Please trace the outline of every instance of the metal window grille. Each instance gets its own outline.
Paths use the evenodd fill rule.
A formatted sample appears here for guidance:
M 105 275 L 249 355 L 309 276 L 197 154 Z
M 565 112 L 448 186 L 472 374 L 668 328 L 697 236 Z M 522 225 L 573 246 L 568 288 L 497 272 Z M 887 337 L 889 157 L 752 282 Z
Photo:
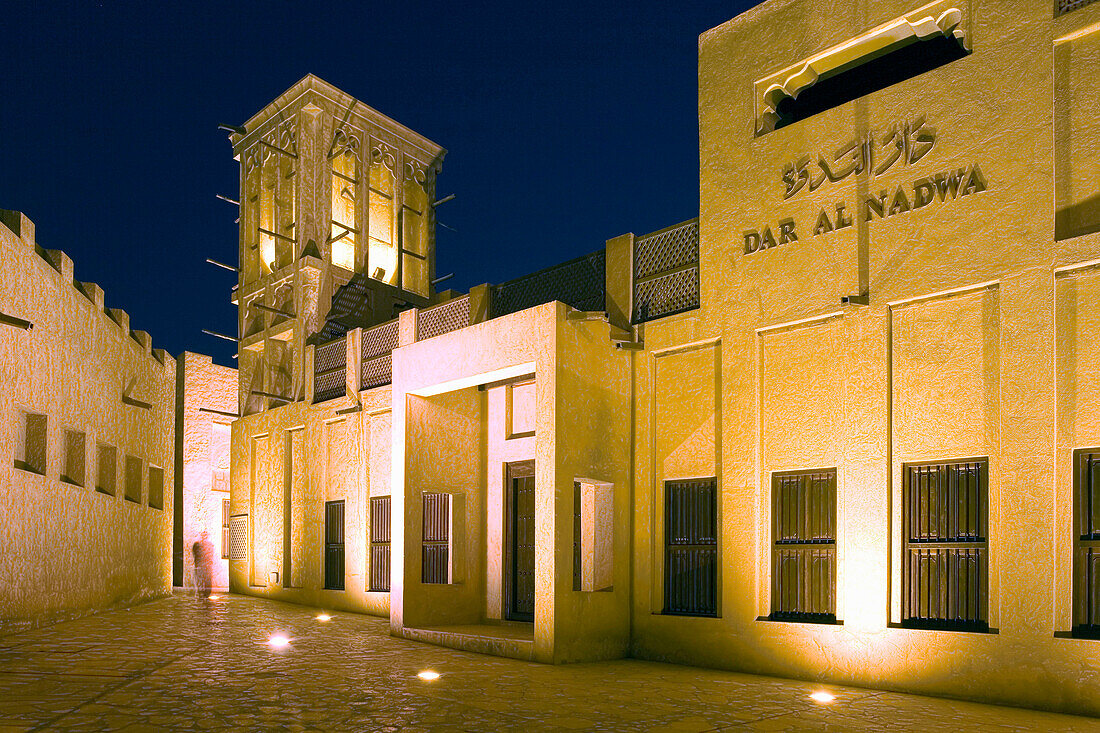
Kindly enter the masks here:
M 231 544 L 230 539 L 231 533 L 230 518 L 230 499 L 223 499 L 221 510 L 221 558 L 226 559 L 230 558 L 230 550 Z
M 417 340 L 422 341 L 469 326 L 469 296 L 465 296 L 419 312 L 417 318 Z
M 336 590 L 344 590 L 345 582 L 344 526 L 345 503 L 341 500 L 325 502 L 325 589 Z
M 231 560 L 243 560 L 248 558 L 248 514 L 243 515 L 238 515 L 230 517 L 230 543 L 229 541 L 230 552 L 229 556 Z
M 580 483 L 575 481 L 573 492 L 574 497 L 573 512 L 573 591 L 580 591 L 582 587 L 582 561 L 581 514 L 582 496 Z
M 987 604 L 988 572 L 988 458 L 979 458 L 939 463 L 905 464 L 903 470 L 903 625 L 918 628 L 988 631 Z
M 1056 15 L 1061 15 L 1079 9 L 1096 1 L 1097 0 L 1057 0 L 1056 9 Z
M 1077 636 L 1100 639 L 1100 448 L 1074 451 L 1074 572 L 1073 595 L 1073 633 Z
M 717 480 L 709 478 L 665 482 L 665 528 L 666 542 L 664 604 L 664 614 L 717 616 Z
M 390 588 L 391 507 L 390 496 L 372 497 L 370 503 L 370 571 L 369 590 L 388 592 Z
M 699 264 L 699 233 L 698 218 L 636 239 L 633 254 L 633 302 L 632 323 L 640 323 L 698 308 L 700 299 Z
M 587 311 L 603 311 L 606 307 L 605 251 L 601 250 L 492 287 L 490 305 L 491 317 L 495 318 L 550 302 L 561 301 L 578 310 Z
M 346 391 L 345 381 L 346 377 L 346 337 L 316 347 L 314 357 L 314 404 L 345 395 Z
M 821 470 L 777 473 L 772 476 L 772 518 L 773 546 L 772 550 L 771 619 L 822 622 L 834 622 L 836 618 L 836 470 Z
M 422 583 L 444 584 L 449 582 L 450 507 L 450 495 L 437 493 L 424 493 L 423 498 L 423 530 L 422 563 Z

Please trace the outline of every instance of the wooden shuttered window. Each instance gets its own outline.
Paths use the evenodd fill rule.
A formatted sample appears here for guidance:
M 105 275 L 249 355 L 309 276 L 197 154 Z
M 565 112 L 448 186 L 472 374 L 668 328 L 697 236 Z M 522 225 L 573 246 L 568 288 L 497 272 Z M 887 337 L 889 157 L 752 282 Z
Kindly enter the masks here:
M 772 476 L 772 550 L 771 619 L 787 620 L 834 623 L 836 619 L 836 469 L 817 470 L 777 473 Z
M 230 556 L 230 499 L 222 499 L 221 524 L 221 557 L 227 560 Z
M 1074 451 L 1074 539 L 1073 632 L 1075 636 L 1090 638 L 1100 638 L 1100 448 Z
M 325 503 L 325 589 L 336 590 L 344 590 L 345 581 L 344 524 L 345 506 L 344 501 L 331 501 Z
M 664 600 L 664 614 L 707 616 L 717 616 L 717 479 L 707 478 L 665 482 L 665 532 L 666 538 Z
M 449 582 L 450 505 L 450 495 L 438 493 L 424 493 L 423 501 L 422 583 L 444 584 Z
M 981 631 L 988 630 L 987 601 L 988 577 L 988 458 L 979 458 L 938 463 L 904 464 L 903 469 L 903 584 L 902 625 L 918 628 Z
M 390 495 L 370 498 L 370 563 L 369 590 L 387 592 L 390 588 L 390 550 L 391 532 Z

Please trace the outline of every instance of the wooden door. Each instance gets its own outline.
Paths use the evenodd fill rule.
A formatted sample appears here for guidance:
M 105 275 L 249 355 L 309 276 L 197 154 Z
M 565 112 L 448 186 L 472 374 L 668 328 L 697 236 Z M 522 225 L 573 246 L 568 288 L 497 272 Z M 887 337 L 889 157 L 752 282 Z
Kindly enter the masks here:
M 534 461 L 526 461 L 507 465 L 507 487 L 506 508 L 507 518 L 506 577 L 507 593 L 506 618 L 519 621 L 533 621 L 535 600 L 535 502 Z

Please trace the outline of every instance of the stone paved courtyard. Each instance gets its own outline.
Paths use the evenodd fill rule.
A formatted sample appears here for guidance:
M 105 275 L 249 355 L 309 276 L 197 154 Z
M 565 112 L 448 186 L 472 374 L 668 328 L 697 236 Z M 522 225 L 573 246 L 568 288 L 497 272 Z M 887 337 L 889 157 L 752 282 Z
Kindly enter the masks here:
M 274 730 L 379 731 L 614 730 L 618 731 L 817 730 L 1100 731 L 1098 720 L 875 691 L 830 687 L 837 699 L 827 707 L 810 701 L 813 684 L 631 660 L 553 667 L 450 650 L 390 637 L 385 620 L 337 613 L 329 622 L 319 622 L 314 609 L 236 596 L 205 602 L 177 596 L 142 605 L 0 638 L 0 732 L 32 730 Z M 277 632 L 290 638 L 287 647 L 275 650 L 265 642 Z M 420 681 L 418 671 L 438 670 L 439 680 Z

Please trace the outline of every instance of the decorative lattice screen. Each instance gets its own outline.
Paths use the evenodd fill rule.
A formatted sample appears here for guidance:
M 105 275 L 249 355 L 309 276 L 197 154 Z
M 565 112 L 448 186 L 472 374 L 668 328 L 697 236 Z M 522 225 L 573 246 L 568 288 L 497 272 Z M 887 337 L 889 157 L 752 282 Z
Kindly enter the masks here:
M 346 337 L 316 347 L 314 358 L 314 403 L 322 402 L 346 394 L 345 384 L 346 364 Z
M 447 302 L 429 309 L 422 311 L 418 314 L 417 340 L 421 341 L 469 326 L 469 296 L 464 296 Z
M 686 311 L 699 307 L 699 229 L 697 219 L 635 239 L 634 245 L 633 292 L 633 323 L 640 323 Z
M 561 301 L 578 310 L 587 311 L 605 311 L 606 282 L 605 277 L 605 250 L 593 253 L 492 287 L 491 314 L 493 318 L 554 301 Z
M 230 551 L 229 556 L 231 560 L 240 560 L 247 559 L 248 553 L 248 515 L 238 515 L 230 518 L 229 539 Z
M 1073 11 L 1090 4 L 1097 0 L 1058 0 L 1057 5 L 1057 14 L 1059 15 Z

